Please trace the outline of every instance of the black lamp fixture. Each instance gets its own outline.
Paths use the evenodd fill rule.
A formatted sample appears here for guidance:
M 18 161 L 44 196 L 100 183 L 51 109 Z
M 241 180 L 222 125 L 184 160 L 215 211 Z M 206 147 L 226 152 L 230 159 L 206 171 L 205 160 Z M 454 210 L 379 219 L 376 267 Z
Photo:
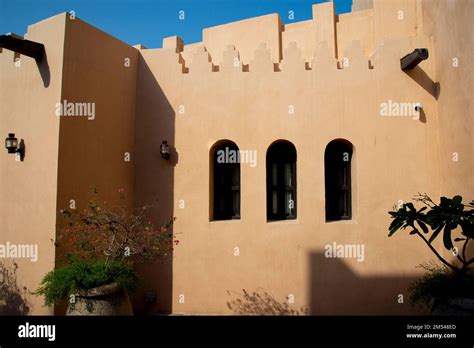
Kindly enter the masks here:
M 5 147 L 10 155 L 17 152 L 18 148 L 18 139 L 16 138 L 14 133 L 9 133 L 7 138 L 5 140 Z
M 16 138 L 14 133 L 9 133 L 7 138 L 5 140 L 5 149 L 6 147 L 8 153 L 10 154 L 14 154 L 16 153 L 20 154 L 20 158 L 23 159 L 24 155 L 24 147 L 20 145 L 19 147 L 19 143 L 17 138 Z
M 163 141 L 160 146 L 160 150 L 161 156 L 163 159 L 168 160 L 170 159 L 170 148 L 167 142 L 168 141 Z

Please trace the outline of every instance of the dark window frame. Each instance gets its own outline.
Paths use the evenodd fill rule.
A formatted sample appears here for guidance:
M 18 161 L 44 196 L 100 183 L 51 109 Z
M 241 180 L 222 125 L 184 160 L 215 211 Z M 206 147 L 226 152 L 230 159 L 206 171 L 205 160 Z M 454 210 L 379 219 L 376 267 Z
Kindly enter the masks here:
M 210 213 L 210 221 L 239 220 L 241 217 L 241 172 L 239 160 L 235 163 L 217 163 L 218 151 L 227 149 L 239 152 L 239 148 L 235 143 L 229 140 L 223 140 L 218 142 L 212 147 L 210 152 L 211 174 L 211 178 L 210 182 L 211 188 L 210 196 L 211 200 Z
M 266 194 L 267 216 L 267 221 L 271 221 L 292 220 L 297 218 L 297 152 L 295 146 L 290 142 L 285 140 L 281 140 L 273 143 L 268 147 L 266 157 Z M 294 203 L 292 210 L 287 204 L 287 197 L 291 197 Z M 286 169 L 289 168 L 289 176 Z M 290 185 L 287 184 L 290 180 Z
M 353 216 L 352 201 L 352 172 L 353 146 L 349 141 L 342 139 L 337 139 L 330 142 L 326 147 L 324 157 L 325 193 L 325 214 L 326 222 L 346 220 L 352 220 Z M 345 161 L 346 157 L 347 152 L 347 161 Z

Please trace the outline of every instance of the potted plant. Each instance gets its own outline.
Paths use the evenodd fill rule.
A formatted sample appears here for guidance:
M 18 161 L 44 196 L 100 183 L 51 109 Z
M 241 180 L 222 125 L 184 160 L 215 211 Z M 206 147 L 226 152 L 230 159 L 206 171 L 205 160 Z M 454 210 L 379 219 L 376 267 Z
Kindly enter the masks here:
M 46 306 L 56 304 L 68 299 L 67 315 L 132 315 L 133 313 L 128 295 L 136 289 L 138 284 L 138 276 L 133 266 L 138 263 L 153 259 L 167 259 L 172 255 L 173 245 L 178 244 L 170 230 L 174 219 L 167 224 L 157 228 L 146 218 L 146 213 L 152 206 L 148 205 L 135 209 L 127 209 L 123 207 L 109 207 L 105 201 L 100 205 L 96 196 L 89 201 L 87 208 L 82 211 L 66 209 L 60 211 L 66 222 L 59 230 L 55 244 L 58 249 L 58 267 L 46 274 L 35 294 L 44 296 Z M 119 188 L 120 199 L 125 199 L 124 190 Z
M 467 249 L 469 243 L 474 237 L 474 201 L 466 205 L 462 203 L 462 196 L 455 196 L 451 199 L 442 196 L 439 204 L 434 203 L 427 194 L 419 194 L 413 199 L 423 205 L 419 210 L 411 203 L 404 204 L 398 209 L 389 212 L 393 220 L 389 227 L 389 237 L 400 229 L 410 229 L 410 235 L 418 235 L 442 264 L 430 263 L 421 265 L 427 272 L 422 278 L 412 283 L 410 289 L 412 303 L 424 305 L 431 309 L 432 314 L 449 314 L 453 315 L 474 314 L 474 258 L 468 258 Z M 452 254 L 454 260 L 450 261 L 443 257 L 439 251 L 433 246 L 433 241 L 442 233 L 444 248 Z M 458 235 L 453 237 L 453 233 Z

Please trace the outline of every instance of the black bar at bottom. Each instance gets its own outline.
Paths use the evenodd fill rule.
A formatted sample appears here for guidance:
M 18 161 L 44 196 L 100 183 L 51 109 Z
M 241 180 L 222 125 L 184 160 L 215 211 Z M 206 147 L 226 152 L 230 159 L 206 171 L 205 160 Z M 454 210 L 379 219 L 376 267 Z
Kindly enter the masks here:
M 474 320 L 470 317 L 399 316 L 394 317 L 356 316 L 349 317 L 331 316 L 272 317 L 206 316 L 165 316 L 143 317 L 49 317 L 35 316 L 21 317 L 0 317 L 0 344 L 2 348 L 17 345 L 41 344 L 41 346 L 52 344 L 112 344 L 116 345 L 159 344 L 212 344 L 235 343 L 286 344 L 290 345 L 301 344 L 338 344 L 342 345 L 367 344 L 390 344 L 394 345 L 405 344 L 416 346 L 427 345 L 431 346 L 446 345 L 450 347 L 461 346 L 474 346 Z M 52 326 L 48 327 L 42 325 L 54 325 L 54 340 L 52 340 Z M 46 337 L 18 337 L 41 334 Z

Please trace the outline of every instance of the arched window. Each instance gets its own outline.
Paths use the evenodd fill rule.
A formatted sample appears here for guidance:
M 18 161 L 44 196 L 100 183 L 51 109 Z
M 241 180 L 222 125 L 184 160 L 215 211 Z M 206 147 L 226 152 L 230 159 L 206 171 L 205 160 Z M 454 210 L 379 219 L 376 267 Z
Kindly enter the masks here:
M 353 151 L 353 146 L 348 140 L 338 139 L 330 142 L 326 147 L 324 160 L 325 162 L 325 191 L 326 213 L 326 221 L 347 220 L 352 219 L 351 168 L 351 163 Z
M 296 218 L 296 160 L 297 156 L 296 149 L 293 144 L 287 141 L 281 140 L 274 143 L 268 148 L 266 158 L 266 172 L 267 194 L 267 220 L 283 220 Z
M 216 143 L 211 149 L 211 201 L 211 220 L 221 220 L 240 219 L 240 156 L 239 149 L 236 144 L 227 140 Z

